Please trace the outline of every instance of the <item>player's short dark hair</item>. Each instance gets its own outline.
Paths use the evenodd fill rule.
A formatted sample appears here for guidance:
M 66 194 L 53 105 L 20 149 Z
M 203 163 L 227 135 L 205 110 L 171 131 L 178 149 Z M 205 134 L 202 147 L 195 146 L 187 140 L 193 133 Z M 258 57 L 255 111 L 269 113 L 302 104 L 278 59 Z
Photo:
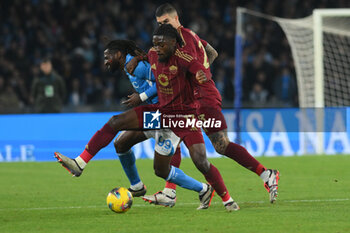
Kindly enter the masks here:
M 180 35 L 177 30 L 172 26 L 169 24 L 162 24 L 154 31 L 153 35 L 162 35 L 171 38 L 176 39 L 177 43 L 181 46 L 183 45 L 183 41 Z
M 169 3 L 167 3 L 160 5 L 156 10 L 156 14 L 155 12 L 156 17 L 160 17 L 166 14 L 177 13 L 177 11 L 174 6 Z
M 106 45 L 106 49 L 108 49 L 113 52 L 115 52 L 119 51 L 126 55 L 127 54 L 129 54 L 133 56 L 137 56 L 141 54 L 144 54 L 144 51 L 138 47 L 137 46 L 135 42 L 130 40 L 112 40 Z

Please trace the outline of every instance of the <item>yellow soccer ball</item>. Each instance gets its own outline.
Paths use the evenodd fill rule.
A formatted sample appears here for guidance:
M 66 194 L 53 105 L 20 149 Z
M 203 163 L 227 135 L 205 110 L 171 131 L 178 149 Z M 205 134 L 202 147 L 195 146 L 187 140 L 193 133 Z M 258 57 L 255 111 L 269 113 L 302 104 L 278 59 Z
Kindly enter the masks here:
M 117 213 L 124 213 L 128 211 L 131 207 L 133 202 L 133 197 L 129 190 L 123 187 L 119 187 L 115 188 L 108 193 L 107 200 L 107 206 L 113 211 Z

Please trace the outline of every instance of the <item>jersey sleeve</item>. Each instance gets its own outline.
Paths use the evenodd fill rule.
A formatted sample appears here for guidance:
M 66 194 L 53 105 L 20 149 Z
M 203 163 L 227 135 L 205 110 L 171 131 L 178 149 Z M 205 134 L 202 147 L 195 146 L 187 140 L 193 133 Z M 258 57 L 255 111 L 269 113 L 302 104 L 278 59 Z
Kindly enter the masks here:
M 147 96 L 147 98 L 149 98 L 153 97 L 157 95 L 157 91 L 156 82 L 152 82 L 152 86 L 149 88 L 144 92 Z
M 147 68 L 148 72 L 146 78 L 148 80 L 152 82 L 152 86 L 145 91 L 145 95 L 146 94 L 148 98 L 150 98 L 157 95 L 157 92 L 156 81 L 152 71 L 151 68 L 150 64 L 147 61 Z
M 181 50 L 177 49 L 175 53 L 175 57 L 176 55 L 178 59 L 180 64 L 190 72 L 190 73 L 195 74 L 200 70 L 205 71 L 205 67 L 195 58 L 194 58 L 183 50 Z
M 143 101 L 155 96 L 156 94 L 157 96 L 157 91 L 155 79 L 153 74 L 151 70 L 151 67 L 149 63 L 145 61 L 140 61 L 134 72 L 134 75 L 140 79 L 148 80 L 152 84 L 148 89 L 144 91 L 145 96 L 142 97 Z
M 147 64 L 149 64 L 142 61 L 140 61 L 134 71 L 134 74 L 133 75 L 139 78 L 146 79 L 148 75 L 148 71 Z
M 190 63 L 188 69 L 190 73 L 195 74 L 200 70 L 202 70 L 204 73 L 205 69 L 204 66 L 196 59 L 191 62 Z

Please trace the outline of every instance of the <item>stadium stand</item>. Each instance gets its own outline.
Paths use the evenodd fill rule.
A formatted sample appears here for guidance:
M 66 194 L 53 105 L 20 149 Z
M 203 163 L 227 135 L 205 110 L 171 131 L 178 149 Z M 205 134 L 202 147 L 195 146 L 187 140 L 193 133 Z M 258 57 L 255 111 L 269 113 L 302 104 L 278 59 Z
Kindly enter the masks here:
M 43 1 L 35 0 L 17 1 L 5 0 L 0 2 L 0 113 L 29 113 L 34 111 L 30 95 L 32 80 L 40 73 L 39 64 L 42 57 L 50 55 L 55 71 L 64 79 L 67 89 L 63 112 L 90 111 L 109 111 L 122 109 L 120 101 L 133 91 L 126 78 L 114 78 L 122 75 L 113 76 L 103 69 L 103 54 L 105 37 L 135 40 L 140 47 L 146 50 L 151 46 L 151 36 L 156 24 L 154 14 L 156 6 L 164 2 L 147 0 L 141 1 L 131 0 L 123 1 L 103 0 L 99 1 L 89 0 L 51 0 Z M 217 86 L 223 97 L 224 107 L 232 108 L 234 95 L 233 90 L 234 68 L 234 42 L 236 14 L 236 7 L 241 6 L 268 14 L 286 18 L 299 18 L 310 15 L 313 8 L 332 8 L 345 7 L 349 5 L 346 0 L 333 1 L 329 0 L 316 1 L 312 0 L 260 1 L 227 0 L 223 1 L 179 0 L 173 3 L 179 11 L 182 24 L 191 29 L 217 49 L 219 56 L 212 66 L 213 76 Z M 251 32 L 246 39 L 244 47 L 244 68 L 243 94 L 244 107 L 255 107 L 257 102 L 259 107 L 293 107 L 298 106 L 297 90 L 295 86 L 295 72 L 289 46 L 282 31 L 270 23 L 257 22 L 256 25 L 252 25 Z M 282 78 L 291 79 L 287 94 L 280 87 Z M 271 47 L 268 41 L 274 41 Z

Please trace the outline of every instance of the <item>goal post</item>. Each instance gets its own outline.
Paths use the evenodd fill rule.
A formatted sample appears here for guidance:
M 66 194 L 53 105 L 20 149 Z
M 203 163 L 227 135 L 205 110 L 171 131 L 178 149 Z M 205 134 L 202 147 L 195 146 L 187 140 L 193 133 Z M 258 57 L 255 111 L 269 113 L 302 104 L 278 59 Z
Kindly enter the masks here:
M 313 39 L 314 47 L 314 58 L 315 76 L 315 107 L 321 108 L 325 106 L 324 85 L 324 44 L 323 33 L 331 33 L 342 36 L 345 32 L 345 36 L 349 37 L 350 40 L 350 33 L 347 33 L 344 29 L 346 28 L 336 28 L 338 27 L 331 28 L 326 22 L 324 25 L 324 21 L 330 18 L 341 18 L 348 17 L 348 21 L 350 24 L 350 9 L 315 9 L 313 12 L 313 21 L 314 41 Z M 349 57 L 348 58 L 347 62 L 350 62 Z M 349 66 L 347 66 L 348 70 L 349 72 Z M 350 46 L 350 44 L 347 45 Z
M 242 61 L 243 39 L 243 27 L 242 29 L 243 24 L 242 23 L 244 8 L 238 7 L 237 10 L 236 28 L 235 45 L 235 64 L 234 91 L 235 95 L 234 100 L 235 118 L 234 127 L 235 125 L 236 139 L 236 143 L 240 144 L 241 142 L 241 137 L 240 133 L 241 129 L 240 124 L 240 120 L 242 101 Z
M 350 106 L 350 32 L 349 28 L 350 22 L 350 9 L 338 8 L 340 9 L 314 9 L 312 15 L 304 18 L 296 19 L 288 19 L 276 17 L 244 8 L 237 8 L 237 18 L 241 17 L 240 21 L 242 25 L 238 27 L 243 28 L 241 35 L 243 41 L 245 37 L 245 28 L 248 28 L 247 24 L 254 20 L 263 20 L 272 21 L 278 24 L 282 29 L 285 34 L 290 47 L 295 67 L 298 91 L 299 108 L 315 108 L 317 117 L 316 129 L 318 137 L 316 152 L 318 154 L 323 153 L 324 143 L 324 136 L 323 132 L 324 122 L 324 116 L 323 107 L 330 107 Z

